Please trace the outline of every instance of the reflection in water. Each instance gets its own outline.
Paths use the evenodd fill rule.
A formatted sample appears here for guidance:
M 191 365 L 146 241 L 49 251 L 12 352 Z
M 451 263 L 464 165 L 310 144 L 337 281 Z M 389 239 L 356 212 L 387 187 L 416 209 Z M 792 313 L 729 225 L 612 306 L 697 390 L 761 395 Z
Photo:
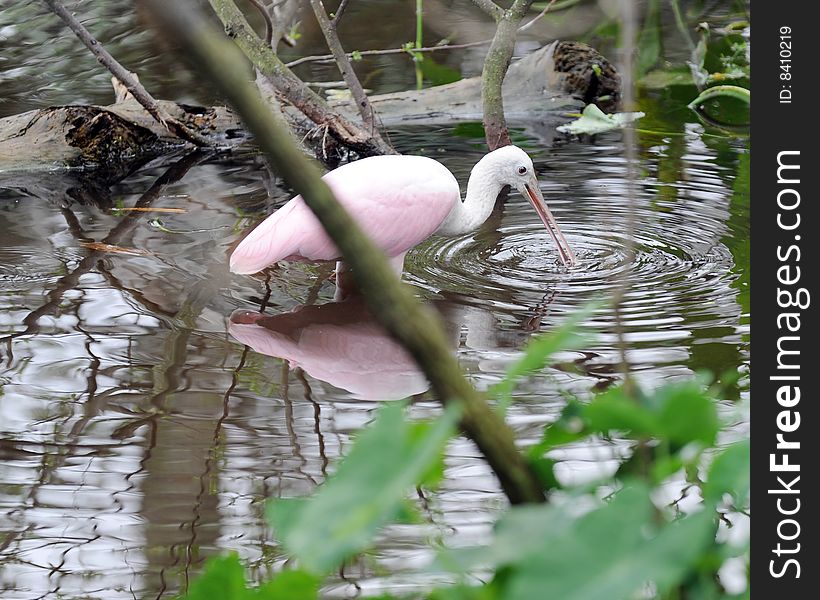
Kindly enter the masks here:
M 354 398 L 365 400 L 391 400 L 407 398 L 426 391 L 429 384 L 408 353 L 393 340 L 373 319 L 361 298 L 352 298 L 345 301 L 302 307 L 290 312 L 270 316 L 246 311 L 237 311 L 232 314 L 228 331 L 238 341 L 249 346 L 256 352 L 286 360 L 292 368 L 301 368 L 310 376 L 352 393 Z
M 290 264 L 271 272 L 267 288 L 252 278 L 229 276 L 224 254 L 250 215 L 263 216 L 293 194 L 272 179 L 264 189 L 261 163 L 253 158 L 177 163 L 177 178 L 166 168 L 143 171 L 114 186 L 90 186 L 70 176 L 10 194 L 0 189 L 0 597 L 171 598 L 199 572 L 206 557 L 236 550 L 258 579 L 287 561 L 264 519 L 264 499 L 309 495 L 372 417 L 377 400 L 414 395 L 410 418 L 428 418 L 439 410 L 419 372 L 354 302 L 332 303 L 334 288 L 312 265 Z M 607 295 L 624 271 L 624 167 L 618 133 L 599 135 L 593 142 L 557 140 L 529 125 L 521 136 L 535 160 L 545 195 L 580 261 L 569 273 L 560 267 L 548 236 L 525 201 L 516 195 L 479 232 L 454 239 L 432 239 L 408 255 L 404 280 L 443 316 L 458 360 L 478 388 L 498 382 L 534 331 L 548 331 L 588 302 Z M 742 141 L 705 136 L 702 125 L 670 120 L 660 128 L 674 132 L 641 137 L 642 180 L 638 192 L 638 253 L 624 310 L 630 364 L 643 384 L 651 386 L 703 369 L 742 375 L 727 387 L 728 398 L 747 401 L 748 337 L 747 218 L 748 190 L 733 187 L 746 150 Z M 425 586 L 429 579 L 416 568 L 430 557 L 429 538 L 460 546 L 483 542 L 502 503 L 496 482 L 472 444 L 459 437 L 448 446 L 444 484 L 422 506 L 427 523 L 390 529 L 368 557 L 339 579 L 330 583 L 327 594 L 411 592 Z M 522 382 L 506 415 L 521 444 L 532 443 L 563 408 L 566 393 L 586 398 L 591 389 L 617 381 L 612 309 L 603 305 L 581 327 L 599 334 L 583 351 L 560 354 L 559 365 Z M 463 182 L 483 150 L 483 139 L 464 137 L 465 129 L 410 128 L 390 133 L 398 148 L 439 158 Z M 611 468 L 626 449 L 612 440 L 568 448 L 555 457 L 561 480 L 579 481 Z M 119 4 L 98 3 L 115 37 L 136 27 Z M 149 227 L 152 213 L 120 212 L 110 206 L 184 209 L 163 217 L 165 230 Z M 74 100 L 74 82 L 58 77 L 42 99 Z M 47 34 L 62 47 L 75 45 L 36 21 L 28 28 L 15 23 L 19 36 Z M 738 421 L 728 435 L 741 435 L 748 424 L 731 401 L 719 406 L 725 419 Z M 140 251 L 123 255 L 88 248 L 90 240 Z M 30 87 L 13 82 L 12 107 L 28 101 Z M 53 53 L 47 43 L 15 46 L 12 61 L 24 61 L 21 48 Z M 98 101 L 105 102 L 109 84 L 102 76 Z M 21 65 L 51 77 L 41 63 Z M 265 305 L 264 316 L 238 312 Z M 14 10 L 32 10 L 38 3 L 15 3 Z

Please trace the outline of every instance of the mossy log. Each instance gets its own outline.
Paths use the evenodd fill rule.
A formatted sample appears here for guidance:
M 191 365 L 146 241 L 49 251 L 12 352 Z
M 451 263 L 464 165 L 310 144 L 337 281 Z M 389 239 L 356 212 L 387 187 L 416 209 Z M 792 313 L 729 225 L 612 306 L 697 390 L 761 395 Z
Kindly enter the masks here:
M 193 149 L 191 144 L 177 137 L 158 123 L 130 96 L 110 106 L 68 105 L 36 110 L 0 119 L 0 186 L 9 188 L 21 174 L 48 171 L 72 171 L 93 172 L 98 184 L 113 183 L 150 161 Z M 509 121 L 514 124 L 564 113 L 568 108 L 591 102 L 614 106 L 619 94 L 619 78 L 611 64 L 591 47 L 575 42 L 555 42 L 512 64 L 504 83 L 504 102 Z M 383 125 L 442 123 L 481 119 L 481 78 L 475 77 L 438 87 L 373 96 L 371 100 Z M 226 107 L 200 107 L 160 100 L 162 108 L 181 122 L 212 142 L 216 148 L 228 151 L 252 147 L 252 140 L 237 117 Z M 291 106 L 283 111 L 300 138 L 314 126 L 319 132 L 322 125 L 309 122 Z M 341 101 L 331 105 L 342 114 L 355 118 L 357 113 L 351 103 Z

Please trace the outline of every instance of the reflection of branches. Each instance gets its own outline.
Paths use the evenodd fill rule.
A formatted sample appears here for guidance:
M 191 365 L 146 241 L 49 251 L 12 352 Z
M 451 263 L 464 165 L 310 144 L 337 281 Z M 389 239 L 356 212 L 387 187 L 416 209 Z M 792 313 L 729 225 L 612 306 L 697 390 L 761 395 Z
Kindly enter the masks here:
M 312 396 L 312 391 L 303 369 L 296 369 L 297 377 L 303 385 L 305 398 L 313 405 L 314 411 L 314 431 L 317 436 L 318 446 L 318 450 L 321 461 L 321 473 L 327 478 L 327 468 L 329 461 L 326 454 L 324 437 L 321 430 L 321 406 Z
M 106 253 L 100 250 L 92 250 L 78 264 L 74 270 L 60 278 L 47 295 L 47 302 L 29 313 L 23 320 L 25 329 L 0 339 L 4 341 L 36 332 L 39 328 L 38 322 L 41 317 L 51 314 L 58 309 L 64 295 L 77 287 L 82 276 L 94 269 Z M 145 208 L 150 206 L 161 194 L 166 186 L 179 180 L 202 158 L 202 154 L 192 153 L 182 158 L 157 179 L 148 191 L 144 193 L 135 204 L 135 208 Z M 141 211 L 132 211 L 125 215 L 100 243 L 115 246 L 119 245 L 124 238 L 133 231 L 145 213 Z M 68 218 L 68 223 L 71 230 L 81 231 L 75 219 Z M 9 355 L 8 364 L 11 365 L 11 347 L 9 343 Z

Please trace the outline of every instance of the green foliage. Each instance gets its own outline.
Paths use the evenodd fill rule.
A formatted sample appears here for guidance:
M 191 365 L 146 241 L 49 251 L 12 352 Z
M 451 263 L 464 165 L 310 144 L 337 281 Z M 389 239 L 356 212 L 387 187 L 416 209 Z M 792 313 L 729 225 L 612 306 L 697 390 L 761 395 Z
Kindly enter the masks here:
M 456 410 L 449 408 L 440 419 L 432 423 L 412 423 L 405 420 L 403 403 L 394 403 L 383 406 L 374 424 L 359 435 L 349 454 L 339 467 L 338 472 L 323 485 L 317 494 L 308 500 L 294 499 L 273 501 L 269 509 L 269 516 L 278 537 L 289 552 L 298 558 L 302 567 L 312 572 L 323 573 L 330 571 L 348 558 L 368 547 L 377 531 L 401 513 L 406 492 L 415 484 L 433 482 L 440 478 L 442 471 L 441 461 L 444 446 L 454 431 L 458 416 Z
M 715 447 L 720 426 L 714 393 L 700 378 L 667 384 L 647 393 L 632 383 L 608 389 L 585 401 L 571 399 L 558 419 L 546 428 L 542 441 L 529 449 L 529 459 L 549 489 L 557 489 L 552 452 L 584 439 L 617 437 L 630 443 L 631 453 L 614 475 L 588 485 L 566 486 L 546 504 L 510 507 L 498 520 L 491 541 L 479 547 L 440 550 L 434 569 L 453 578 L 457 584 L 438 588 L 427 595 L 428 600 L 512 600 L 538 598 L 570 600 L 626 600 L 637 597 L 668 599 L 685 597 L 727 599 L 716 574 L 728 558 L 748 556 L 748 544 L 733 547 L 716 539 L 719 514 L 744 509 L 749 497 L 749 443 L 745 440 L 719 450 Z M 443 447 L 453 433 L 458 414 L 451 408 L 433 422 L 408 422 L 403 403 L 382 406 L 374 423 L 360 434 L 335 474 L 309 499 L 274 501 L 269 511 L 276 535 L 304 571 L 284 572 L 254 591 L 246 588 L 241 567 L 235 557 L 210 562 L 204 575 L 192 585 L 188 598 L 314 598 L 318 579 L 368 547 L 379 529 L 409 515 L 407 495 L 414 484 L 434 485 L 441 476 Z M 556 352 L 577 345 L 579 324 L 592 311 L 588 308 L 549 335 L 534 339 L 490 394 L 502 402 L 509 401 L 517 381 L 542 369 Z M 701 487 L 702 505 L 683 515 L 675 504 L 659 505 L 657 491 L 672 480 Z M 493 573 L 488 583 L 478 586 L 472 576 L 476 571 Z
M 248 588 L 245 582 L 245 571 L 236 554 L 224 557 L 212 559 L 207 562 L 203 575 L 194 581 L 184 598 L 190 600 L 315 600 L 318 596 L 319 580 L 316 576 L 297 570 L 284 571 L 278 574 L 270 581 L 257 588 Z
M 649 0 L 646 11 L 646 15 L 644 25 L 640 33 L 637 44 L 638 48 L 638 53 L 636 69 L 638 78 L 648 72 L 659 60 L 662 54 L 661 35 L 660 12 L 660 0 Z

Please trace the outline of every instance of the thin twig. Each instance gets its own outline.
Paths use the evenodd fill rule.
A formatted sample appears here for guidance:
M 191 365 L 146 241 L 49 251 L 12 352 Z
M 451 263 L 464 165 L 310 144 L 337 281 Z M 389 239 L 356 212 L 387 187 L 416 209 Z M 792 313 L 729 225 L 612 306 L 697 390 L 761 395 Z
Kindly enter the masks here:
M 488 39 L 477 41 L 458 44 L 439 44 L 434 46 L 415 48 L 411 49 L 413 53 L 429 53 L 441 51 L 458 50 L 487 45 L 492 43 L 494 39 Z M 331 54 L 313 55 L 298 58 L 285 64 L 288 68 L 292 68 L 301 64 L 309 62 L 329 62 L 335 60 L 335 57 Z M 375 56 L 401 54 L 408 54 L 408 50 L 404 48 L 391 48 L 387 49 L 373 49 L 354 52 L 358 56 Z M 534 23 L 542 18 L 557 0 L 552 0 L 549 6 L 537 16 L 527 23 L 518 28 L 518 32 L 522 32 L 531 27 Z M 353 57 L 354 53 L 346 53 L 349 58 Z
M 77 36 L 103 66 L 109 70 L 116 79 L 120 81 L 132 95 L 159 124 L 178 137 L 199 146 L 213 146 L 212 142 L 186 126 L 163 110 L 156 101 L 139 82 L 134 75 L 113 58 L 81 23 L 71 14 L 59 0 L 43 0 L 53 13 L 59 17 Z
M 520 27 L 519 27 L 518 31 L 521 32 L 525 31 L 531 27 L 535 23 L 546 15 L 550 10 L 556 2 L 558 0 L 551 0 L 547 5 L 538 15 L 528 22 Z
M 262 4 L 261 0 L 248 0 L 259 12 L 265 22 L 266 29 L 265 40 L 266 44 L 272 47 L 273 31 L 273 24 L 271 16 L 266 7 Z
M 331 21 L 334 28 L 337 26 L 350 0 L 342 0 L 339 6 L 335 12 L 332 21 Z
M 623 302 L 631 286 L 632 268 L 636 254 L 635 242 L 636 198 L 635 182 L 637 178 L 635 138 L 635 132 L 632 124 L 627 124 L 624 129 L 624 150 L 626 162 L 626 192 L 627 208 L 624 252 L 625 250 L 624 269 L 619 272 L 619 277 L 613 293 L 613 306 L 615 321 L 615 331 L 619 356 L 619 366 L 627 391 L 632 392 L 632 383 L 628 358 L 628 348 L 623 321 Z M 632 0 L 621 0 L 622 29 L 621 52 L 622 102 L 623 110 L 628 111 L 634 110 L 634 53 L 636 32 L 634 7 Z
M 186 2 L 168 2 L 161 0 L 143 0 L 198 68 L 204 80 L 212 83 L 233 106 L 271 163 L 291 187 L 302 196 L 350 265 L 357 284 L 374 316 L 408 351 L 424 371 L 439 399 L 447 405 L 454 403 L 461 411 L 461 427 L 476 444 L 497 476 L 501 486 L 511 503 L 545 502 L 542 484 L 516 447 L 514 433 L 464 377 L 450 349 L 439 318 L 415 298 L 411 292 L 403 287 L 380 251 L 339 204 L 320 176 L 319 170 L 290 142 L 282 124 L 274 118 L 254 87 L 243 76 L 238 66 L 243 61 L 235 47 L 216 33 L 211 25 Z
M 374 110 L 354 70 L 350 60 L 346 54 L 337 33 L 335 25 L 329 18 L 321 0 L 310 0 L 311 6 L 326 40 L 329 48 L 333 54 L 340 72 L 350 91 L 365 128 L 372 137 L 381 138 L 375 126 Z
M 482 40 L 460 44 L 444 44 L 435 46 L 418 48 L 413 48 L 412 52 L 426 53 L 440 51 L 462 49 L 490 44 L 493 40 Z M 287 68 L 291 68 L 307 62 L 330 62 L 336 58 L 331 54 L 325 55 L 314 55 L 302 57 L 286 63 Z M 399 54 L 409 54 L 405 48 L 392 48 L 390 49 L 382 49 L 358 51 L 355 54 L 359 56 L 373 56 Z M 353 57 L 354 53 L 346 53 L 349 58 Z

